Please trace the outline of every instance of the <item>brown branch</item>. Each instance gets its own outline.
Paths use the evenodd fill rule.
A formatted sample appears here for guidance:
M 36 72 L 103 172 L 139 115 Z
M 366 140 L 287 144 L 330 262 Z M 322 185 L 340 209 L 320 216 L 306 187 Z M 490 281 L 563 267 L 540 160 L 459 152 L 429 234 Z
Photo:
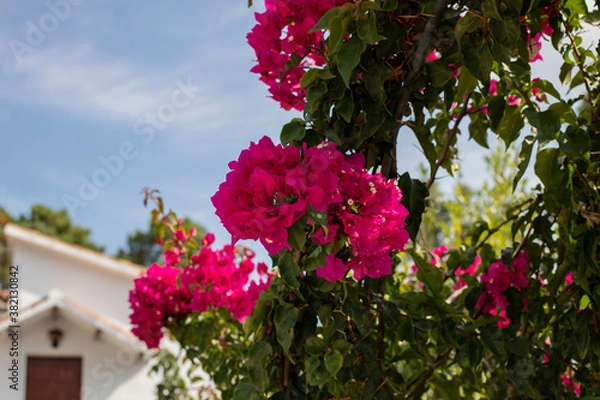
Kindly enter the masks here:
M 445 363 L 450 357 L 452 349 L 448 347 L 444 352 L 440 354 L 436 360 L 433 365 L 429 366 L 427 370 L 422 372 L 420 375 L 413 379 L 407 384 L 407 388 L 409 388 L 416 385 L 409 393 L 405 398 L 411 398 L 424 386 L 428 379 L 432 376 L 436 369 Z
M 487 234 L 484 238 L 477 246 L 475 250 L 479 250 L 492 235 L 499 231 L 502 227 L 508 223 L 517 219 L 522 211 L 522 207 L 527 204 L 533 201 L 531 198 L 523 202 L 516 207 L 516 208 L 520 209 L 518 210 L 520 211 L 510 218 L 507 219 L 492 229 L 488 229 L 488 233 Z
M 458 117 L 455 121 L 454 126 L 448 131 L 445 143 L 441 153 L 434 167 L 431 172 L 429 180 L 427 184 L 428 191 L 434 183 L 437 172 L 442 164 L 447 159 L 449 150 L 452 142 L 458 132 L 458 127 L 460 123 L 464 117 L 467 113 L 468 102 L 470 98 L 471 94 L 470 92 L 465 94 L 463 102 L 463 106 L 461 112 Z
M 433 13 L 427 22 L 420 39 L 417 48 L 413 54 L 410 66 L 411 70 L 407 78 L 404 83 L 404 92 L 400 101 L 398 102 L 394 112 L 394 117 L 398 124 L 392 138 L 391 142 L 392 148 L 391 152 L 395 154 L 397 143 L 398 132 L 402 125 L 402 119 L 408 105 L 411 91 L 410 87 L 414 81 L 420 74 L 426 60 L 426 53 L 431 44 L 434 32 L 438 25 L 447 7 L 448 0 L 437 0 L 434 9 Z M 397 169 L 395 157 L 388 154 L 384 154 L 382 162 L 382 173 L 384 177 L 397 179 Z
M 585 69 L 583 65 L 583 58 L 576 44 L 576 40 L 571 31 L 571 28 L 566 19 L 563 23 L 565 28 L 565 32 L 571 43 L 571 47 L 576 57 L 576 62 L 581 74 L 587 94 L 587 101 L 590 107 L 592 113 L 596 118 L 600 119 L 600 117 L 597 112 L 594 106 L 593 102 L 593 98 L 592 91 L 589 84 L 585 73 Z
M 377 357 L 379 362 L 383 364 L 384 358 L 384 346 L 385 326 L 384 311 L 385 311 L 383 299 L 385 291 L 385 286 L 384 277 L 379 278 L 378 287 L 379 294 L 381 295 L 381 298 L 377 305 L 378 319 L 379 324 L 378 328 L 377 347 Z

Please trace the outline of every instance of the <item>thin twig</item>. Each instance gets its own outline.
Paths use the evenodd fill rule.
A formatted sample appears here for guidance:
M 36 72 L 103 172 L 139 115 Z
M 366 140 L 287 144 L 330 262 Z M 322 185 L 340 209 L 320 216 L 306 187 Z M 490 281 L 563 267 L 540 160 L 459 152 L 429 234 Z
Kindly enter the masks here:
M 522 207 L 527 204 L 533 201 L 531 198 L 523 202 L 516 207 L 520 211 L 510 218 L 507 219 L 492 229 L 489 229 L 487 234 L 484 238 L 477 246 L 475 250 L 479 250 L 492 235 L 499 231 L 502 227 L 508 223 L 517 219 L 522 211 Z
M 445 143 L 441 153 L 434 167 L 431 172 L 430 178 L 427 184 L 427 189 L 430 189 L 434 182 L 437 172 L 442 164 L 447 159 L 449 150 L 452 142 L 458 132 L 458 127 L 460 123 L 464 117 L 467 113 L 468 102 L 471 96 L 471 92 L 465 94 L 463 105 L 461 112 L 458 117 L 455 121 L 454 126 L 448 131 Z
M 597 112 L 594 106 L 593 101 L 593 97 L 591 88 L 586 77 L 585 70 L 583 64 L 583 58 L 576 44 L 576 40 L 571 31 L 571 28 L 566 19 L 563 23 L 565 28 L 565 32 L 571 43 L 571 47 L 576 57 L 576 62 L 581 74 L 587 94 L 587 101 L 590 107 L 592 113 L 596 118 L 600 119 L 600 117 Z
M 394 114 L 394 118 L 398 123 L 396 128 L 392 135 L 391 143 L 392 153 L 394 153 L 397 146 L 397 139 L 399 131 L 402 125 L 402 119 L 408 105 L 411 91 L 410 87 L 414 81 L 420 74 L 426 60 L 426 53 L 430 46 L 432 41 L 434 32 L 438 25 L 447 7 L 448 0 L 437 0 L 434 9 L 433 13 L 427 22 L 420 39 L 417 48 L 412 56 L 410 73 L 404 83 L 404 92 L 402 98 L 397 104 Z M 382 175 L 388 178 L 397 178 L 397 169 L 395 157 L 389 154 L 384 154 L 382 161 Z
M 437 368 L 444 364 L 450 357 L 452 349 L 449 348 L 439 355 L 434 364 L 430 366 L 427 370 L 422 372 L 419 376 L 410 381 L 407 385 L 407 389 L 415 385 L 416 385 L 405 398 L 411 398 L 415 395 L 417 391 L 421 389 Z

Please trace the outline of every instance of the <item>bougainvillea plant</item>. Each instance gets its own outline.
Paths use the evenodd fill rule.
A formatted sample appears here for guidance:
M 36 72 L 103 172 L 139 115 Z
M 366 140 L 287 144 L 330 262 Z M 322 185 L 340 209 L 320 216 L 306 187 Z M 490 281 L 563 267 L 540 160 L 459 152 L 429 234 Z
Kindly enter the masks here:
M 256 14 L 257 25 L 247 36 L 257 58 L 255 71 L 282 108 L 303 111 L 282 128 L 279 144 L 260 136 L 241 153 L 212 199 L 217 214 L 232 237 L 232 245 L 216 251 L 208 244 L 189 251 L 190 232 L 177 233 L 177 222 L 163 213 L 161 200 L 154 214 L 158 232 L 170 227 L 176 238 L 165 245 L 165 266 L 152 266 L 132 291 L 133 329 L 152 346 L 157 345 L 162 326 L 181 345 L 187 359 L 210 374 L 223 399 L 281 399 L 512 398 L 516 399 L 593 398 L 600 396 L 600 86 L 597 42 L 586 46 L 579 35 L 585 30 L 597 32 L 600 7 L 577 0 L 424 1 L 378 0 L 367 1 L 265 0 L 265 12 Z M 501 140 L 507 152 L 518 154 L 518 164 L 510 179 L 513 192 L 531 163 L 539 185 L 494 210 L 501 222 L 492 225 L 487 219 L 472 221 L 452 243 L 441 237 L 435 247 L 422 235 L 421 220 L 435 204 L 435 182 L 442 168 L 453 176 L 459 156 L 458 135 L 465 135 L 487 152 L 489 135 Z M 428 177 L 422 181 L 408 176 L 409 166 L 397 157 L 399 147 L 409 145 L 408 134 L 415 137 L 428 164 Z M 260 241 L 272 258 L 272 271 L 252 262 L 252 254 L 232 246 L 241 238 Z M 545 64 L 561 56 L 551 80 L 532 75 L 531 65 Z M 477 205 L 465 203 L 465 221 L 472 217 Z

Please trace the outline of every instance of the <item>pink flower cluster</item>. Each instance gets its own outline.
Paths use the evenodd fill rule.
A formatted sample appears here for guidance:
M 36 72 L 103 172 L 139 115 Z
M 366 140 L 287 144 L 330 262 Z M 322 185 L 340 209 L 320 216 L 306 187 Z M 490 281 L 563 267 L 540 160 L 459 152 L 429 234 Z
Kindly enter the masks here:
M 178 250 L 168 250 L 164 253 L 166 266 L 153 265 L 139 278 L 135 280 L 134 287 L 129 296 L 130 305 L 133 311 L 130 317 L 133 333 L 151 348 L 158 347 L 162 334 L 162 329 L 170 316 L 184 315 L 191 312 L 201 313 L 210 309 L 224 308 L 230 311 L 231 315 L 242 322 L 252 312 L 260 293 L 268 288 L 271 278 L 264 263 L 255 264 L 253 260 L 255 253 L 247 249 L 239 250 L 229 244 L 219 251 L 209 247 L 214 237 L 210 233 L 203 242 L 204 246 L 198 254 L 191 257 L 191 265 L 178 268 L 179 259 Z M 248 276 L 256 270 L 259 282 L 251 281 Z
M 538 60 L 544 60 L 540 53 L 541 48 L 542 44 L 541 40 L 543 36 L 552 36 L 554 30 L 551 26 L 549 20 L 549 16 L 556 13 L 556 5 L 555 5 L 545 7 L 542 11 L 541 32 L 534 33 L 533 37 L 529 27 L 527 27 L 527 32 L 528 36 L 527 43 L 529 54 L 529 63 L 534 62 Z
M 481 282 L 485 283 L 486 291 L 481 294 L 476 307 L 484 313 L 500 316 L 502 319 L 498 321 L 498 327 L 503 328 L 510 324 L 510 320 L 506 315 L 506 309 L 509 304 L 507 299 L 504 295 L 506 291 L 509 287 L 514 287 L 518 289 L 528 286 L 527 268 L 528 264 L 528 256 L 526 252 L 520 252 L 513 260 L 511 270 L 500 260 L 490 265 L 488 269 L 480 277 Z M 525 302 L 524 308 L 528 305 Z
M 454 290 L 458 290 L 466 286 L 466 282 L 463 276 L 468 275 L 473 276 L 481 262 L 481 258 L 479 254 L 476 254 L 473 264 L 463 269 L 462 266 L 458 266 L 454 272 L 454 273 L 458 278 L 453 288 Z M 447 259 L 447 254 L 449 250 L 447 246 L 442 245 L 429 252 L 432 256 L 432 264 L 437 267 L 442 268 L 444 263 Z M 411 268 L 413 272 L 417 272 L 418 268 L 416 265 L 412 265 Z M 419 285 L 422 287 L 422 284 Z
M 340 203 L 330 205 L 328 219 L 329 234 L 325 243 L 336 238 L 332 232 L 344 232 L 352 249 L 352 255 L 345 264 L 338 258 L 327 257 L 325 265 L 317 270 L 317 275 L 331 281 L 342 279 L 351 268 L 355 278 L 359 280 L 366 276 L 376 278 L 393 273 L 391 253 L 403 249 L 409 238 L 408 232 L 404 229 L 408 211 L 401 203 L 401 192 L 394 180 L 388 181 L 380 174 L 371 174 L 362 167 L 364 160 L 361 156 L 360 169 L 348 164 L 341 172 L 339 185 L 342 199 Z
M 325 65 L 325 60 L 322 56 L 321 43 L 324 35 L 320 31 L 309 33 L 323 15 L 332 8 L 344 4 L 348 0 L 265 0 L 266 11 L 262 13 L 256 13 L 255 17 L 258 23 L 247 35 L 248 42 L 255 51 L 258 63 L 250 70 L 261 75 L 260 80 L 269 86 L 269 91 L 273 99 L 281 104 L 281 107 L 287 110 L 293 109 L 302 110 L 304 105 L 305 90 L 300 87 L 300 81 L 305 72 L 304 68 L 315 65 L 320 66 Z M 288 68 L 288 64 L 294 56 L 302 60 L 299 65 Z
M 581 397 L 581 385 L 574 380 L 571 376 L 567 370 L 561 377 L 561 379 L 566 389 L 571 389 L 575 393 L 578 398 Z
M 379 174 L 370 174 L 364 168 L 364 156 L 357 154 L 345 157 L 332 142 L 309 148 L 285 147 L 273 144 L 270 138 L 264 136 L 257 144 L 251 143 L 249 149 L 242 151 L 238 160 L 229 164 L 231 170 L 215 195 L 211 199 L 216 208 L 216 213 L 232 236 L 234 242 L 240 239 L 260 240 L 270 254 L 275 254 L 285 249 L 292 250 L 288 237 L 288 228 L 306 214 L 310 207 L 320 213 L 323 220 L 327 219 L 327 232 L 320 226 L 310 238 L 316 245 L 324 245 L 346 236 L 351 247 L 351 254 L 346 257 L 346 263 L 330 255 L 325 266 L 318 270 L 317 274 L 331 281 L 343 278 L 351 267 L 357 280 L 365 276 L 377 277 L 391 272 L 391 252 L 403 249 L 409 238 L 403 226 L 408 212 L 400 203 L 401 193 L 395 181 L 387 181 Z

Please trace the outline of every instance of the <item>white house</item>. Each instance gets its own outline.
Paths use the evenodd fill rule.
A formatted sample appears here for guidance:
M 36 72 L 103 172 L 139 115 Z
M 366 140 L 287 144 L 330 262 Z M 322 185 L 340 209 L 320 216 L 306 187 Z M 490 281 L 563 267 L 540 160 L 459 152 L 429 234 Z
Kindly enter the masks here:
M 3 230 L 12 254 L 12 265 L 18 267 L 12 282 L 9 293 L 8 310 L 0 315 L 0 394 L 0 400 L 104 400 L 155 399 L 154 392 L 157 378 L 148 376 L 152 351 L 130 333 L 128 293 L 133 286 L 133 281 L 144 270 L 140 266 L 103 255 L 15 225 L 7 224 Z M 15 309 L 18 300 L 18 313 L 11 314 Z

